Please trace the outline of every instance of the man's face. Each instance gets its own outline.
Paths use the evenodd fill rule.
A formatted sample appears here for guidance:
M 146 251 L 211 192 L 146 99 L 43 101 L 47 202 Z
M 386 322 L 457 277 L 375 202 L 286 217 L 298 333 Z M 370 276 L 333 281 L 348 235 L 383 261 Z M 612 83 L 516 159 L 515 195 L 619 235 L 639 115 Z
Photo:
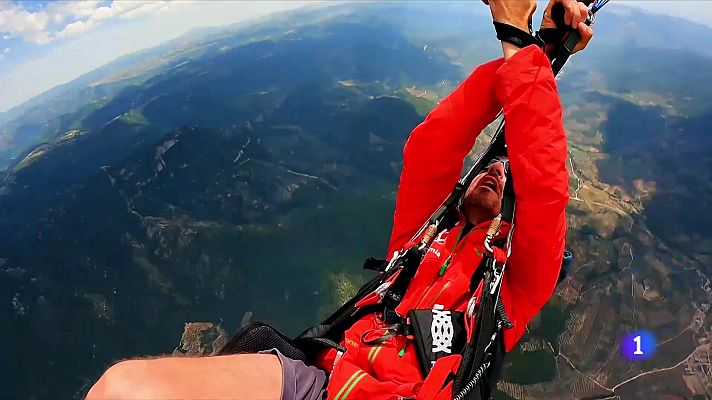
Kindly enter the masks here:
M 493 163 L 476 177 L 466 192 L 463 203 L 464 212 L 471 223 L 476 224 L 489 220 L 497 216 L 501 211 L 501 205 L 504 188 L 506 181 L 505 164 L 501 161 L 497 161 Z

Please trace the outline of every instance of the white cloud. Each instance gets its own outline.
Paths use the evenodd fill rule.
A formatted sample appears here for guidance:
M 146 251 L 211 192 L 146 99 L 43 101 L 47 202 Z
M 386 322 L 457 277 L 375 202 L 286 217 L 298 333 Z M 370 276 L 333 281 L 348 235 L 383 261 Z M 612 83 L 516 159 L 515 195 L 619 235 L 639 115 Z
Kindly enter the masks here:
M 86 17 L 91 16 L 95 9 L 96 9 L 100 2 L 92 0 L 88 0 L 86 1 L 81 1 L 69 2 L 57 3 L 66 8 L 66 12 L 78 18 Z
M 48 43 L 51 39 L 45 30 L 49 19 L 47 13 L 43 12 L 29 12 L 18 6 L 6 1 L 0 2 L 0 32 L 6 33 L 6 36 L 23 38 L 24 40 L 42 44 Z
M 89 30 L 93 27 L 93 23 L 86 22 L 82 21 L 77 21 L 66 25 L 63 30 L 56 34 L 60 38 L 72 36 L 85 32 Z
M 51 15 L 54 23 L 60 24 L 68 18 L 72 18 L 79 19 L 91 16 L 95 9 L 99 6 L 100 2 L 95 0 L 86 0 L 82 1 L 65 1 L 52 3 L 46 7 L 45 12 Z
M 133 18 L 159 11 L 171 6 L 172 2 L 160 0 L 156 1 L 140 0 L 142 1 L 114 1 L 108 6 L 103 6 L 93 9 L 86 20 L 80 20 L 66 25 L 56 36 L 60 38 L 67 37 L 86 32 L 96 27 L 102 23 L 113 18 Z
M 123 18 L 132 18 L 156 12 L 163 11 L 171 7 L 174 7 L 182 2 L 169 1 L 165 0 L 163 1 L 143 1 L 135 2 L 136 4 L 132 8 L 123 10 L 123 11 L 119 16 Z M 122 2 L 123 5 L 130 2 Z
M 114 1 L 106 5 L 94 0 L 58 2 L 49 4 L 43 9 L 34 12 L 30 12 L 24 9 L 21 4 L 15 4 L 5 0 L 0 0 L 0 33 L 5 33 L 4 38 L 18 37 L 26 41 L 41 44 L 46 44 L 57 38 L 71 37 L 91 30 L 103 23 L 114 18 L 133 18 L 161 11 L 172 6 L 174 0 L 126 0 Z
M 96 23 L 102 21 L 106 20 L 112 17 L 116 14 L 116 7 L 100 7 L 95 10 L 91 16 L 88 21 Z M 120 3 L 113 3 L 114 5 Z
M 117 23 L 106 23 L 89 34 L 77 34 L 67 39 L 57 40 L 50 46 L 43 47 L 44 51 L 35 56 L 13 65 L 0 75 L 0 112 L 5 111 L 55 86 L 69 81 L 83 74 L 101 66 L 120 56 L 155 46 L 180 36 L 194 28 L 204 26 L 219 26 L 269 14 L 273 12 L 306 6 L 321 7 L 333 4 L 321 1 L 235 1 L 231 0 L 219 1 L 188 1 L 183 0 L 168 3 L 170 7 L 161 7 L 160 1 L 151 6 L 134 7 L 130 10 L 121 9 L 122 14 L 117 14 Z M 22 52 L 22 44 L 18 49 L 13 45 L 13 54 Z M 143 13 L 149 13 L 145 18 L 134 17 Z M 138 13 L 131 16 L 130 12 Z M 78 27 L 72 29 L 83 29 Z
M 3 51 L 3 53 L 8 53 L 12 50 L 9 48 L 5 48 Z

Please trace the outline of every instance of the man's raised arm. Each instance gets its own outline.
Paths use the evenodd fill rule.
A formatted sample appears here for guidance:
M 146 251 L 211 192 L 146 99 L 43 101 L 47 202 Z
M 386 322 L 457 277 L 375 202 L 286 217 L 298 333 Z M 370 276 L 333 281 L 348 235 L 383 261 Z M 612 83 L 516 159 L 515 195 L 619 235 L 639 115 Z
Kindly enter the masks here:
M 568 173 L 566 168 L 567 146 L 560 101 L 549 61 L 542 50 L 532 45 L 513 55 L 498 71 L 496 93 L 503 105 L 505 118 L 505 137 L 509 154 L 516 201 L 515 223 L 512 249 L 501 295 L 515 328 L 504 337 L 507 350 L 511 349 L 524 331 L 527 323 L 543 306 L 551 296 L 559 273 L 565 241 L 566 227 L 565 209 L 569 198 L 568 189 Z
M 388 257 L 405 245 L 453 189 L 461 174 L 465 157 L 471 150 L 480 132 L 495 118 L 501 107 L 495 99 L 493 85 L 496 71 L 504 62 L 500 58 L 480 66 L 449 95 L 438 104 L 429 114 L 426 119 L 413 130 L 405 145 L 403 165 L 397 196 L 393 228 L 388 248 Z
M 566 235 L 566 206 L 569 200 L 568 185 L 568 172 L 566 168 L 567 143 L 560 100 L 550 61 L 541 49 L 533 45 L 521 49 L 508 40 L 502 40 L 502 46 L 505 62 L 497 72 L 495 83 L 496 97 L 504 109 L 505 121 L 505 139 L 508 149 L 516 200 L 515 227 L 508 267 L 504 277 L 501 298 L 514 326 L 506 331 L 504 339 L 507 351 L 511 350 L 525 331 L 526 325 L 551 297 L 560 271 Z M 588 8 L 575 0 L 550 0 L 544 15 L 541 27 L 559 29 L 551 18 L 553 7 L 559 3 L 565 10 L 564 22 L 571 28 L 577 30 L 582 37 L 574 52 L 584 49 L 593 36 L 593 30 L 584 22 L 588 16 Z M 495 22 L 509 25 L 527 32 L 536 6 L 534 1 L 485 0 L 489 5 Z

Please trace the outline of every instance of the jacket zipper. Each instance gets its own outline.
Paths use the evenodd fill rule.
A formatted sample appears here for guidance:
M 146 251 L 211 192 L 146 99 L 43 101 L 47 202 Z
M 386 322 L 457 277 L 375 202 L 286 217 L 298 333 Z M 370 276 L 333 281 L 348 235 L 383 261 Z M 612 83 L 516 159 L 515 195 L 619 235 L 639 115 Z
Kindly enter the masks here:
M 465 230 L 465 225 L 463 225 L 459 232 L 455 243 L 449 255 L 439 270 L 438 277 L 442 277 L 444 274 L 447 268 L 451 262 L 455 254 L 458 249 L 458 246 L 463 238 L 463 231 Z M 434 282 L 436 280 L 433 280 L 433 284 Z
M 486 228 L 481 228 L 479 229 L 471 228 L 467 234 L 463 235 L 463 232 L 465 228 L 465 224 L 458 233 L 458 236 L 451 252 L 441 267 L 437 277 L 434 278 L 431 282 L 431 287 L 439 279 L 443 276 L 454 257 L 461 249 L 464 242 L 465 237 L 471 233 L 478 231 L 488 229 Z M 443 292 L 448 287 L 443 287 L 440 291 L 433 299 L 437 299 Z M 426 308 L 432 308 L 434 304 L 429 304 Z M 475 251 L 479 252 L 475 247 Z

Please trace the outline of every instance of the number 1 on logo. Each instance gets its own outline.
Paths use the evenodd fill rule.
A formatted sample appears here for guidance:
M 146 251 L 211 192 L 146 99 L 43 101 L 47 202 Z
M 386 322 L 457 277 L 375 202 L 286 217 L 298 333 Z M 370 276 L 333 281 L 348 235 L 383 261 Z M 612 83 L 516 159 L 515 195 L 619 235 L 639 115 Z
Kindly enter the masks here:
M 644 354 L 642 350 L 641 349 L 641 336 L 639 335 L 633 339 L 636 344 L 636 349 L 633 354 L 636 355 L 642 355 Z

